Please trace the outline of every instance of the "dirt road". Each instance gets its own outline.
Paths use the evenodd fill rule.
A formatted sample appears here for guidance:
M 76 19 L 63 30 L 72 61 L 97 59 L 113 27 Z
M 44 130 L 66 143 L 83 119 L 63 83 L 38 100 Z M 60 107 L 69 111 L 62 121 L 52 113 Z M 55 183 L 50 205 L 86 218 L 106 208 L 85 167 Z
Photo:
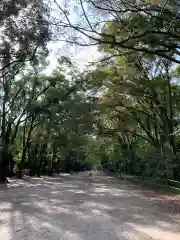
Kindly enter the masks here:
M 142 192 L 133 186 L 112 177 L 108 177 L 101 174 L 90 176 L 86 173 L 72 176 L 62 176 L 54 178 L 44 178 L 21 182 L 21 187 L 14 186 L 13 188 L 7 189 L 0 188 L 0 240 L 91 240 L 115 240 L 120 239 L 125 240 L 129 239 L 142 240 L 146 240 L 150 239 L 157 240 L 180 240 L 180 216 L 163 212 L 155 201 L 142 194 Z

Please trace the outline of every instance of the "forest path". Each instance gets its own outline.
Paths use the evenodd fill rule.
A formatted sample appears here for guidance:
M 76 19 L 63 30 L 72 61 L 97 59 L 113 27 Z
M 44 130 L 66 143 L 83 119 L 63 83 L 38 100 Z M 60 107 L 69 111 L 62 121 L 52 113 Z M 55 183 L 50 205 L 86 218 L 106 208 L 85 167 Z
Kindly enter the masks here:
M 96 173 L 91 176 L 86 172 L 75 175 L 65 175 L 52 178 L 42 177 L 41 179 L 35 178 L 20 182 L 20 187 L 15 186 L 11 188 L 3 189 L 0 185 L 0 239 L 3 240 L 96 240 L 118 240 L 116 239 L 126 240 L 130 239 L 141 240 L 151 239 L 156 240 L 180 240 L 180 215 L 168 213 L 162 210 L 157 203 L 156 199 L 151 198 L 142 192 L 142 190 L 132 184 L 120 180 L 114 177 L 107 176 L 102 173 Z

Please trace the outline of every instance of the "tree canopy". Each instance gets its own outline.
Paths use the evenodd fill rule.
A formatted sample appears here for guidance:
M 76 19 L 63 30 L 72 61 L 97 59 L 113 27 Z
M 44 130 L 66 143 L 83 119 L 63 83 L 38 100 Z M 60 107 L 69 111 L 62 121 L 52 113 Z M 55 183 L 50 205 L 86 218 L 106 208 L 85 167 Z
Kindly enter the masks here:
M 65 28 L 69 34 L 68 39 L 66 35 L 57 36 L 59 40 L 77 44 L 81 46 L 99 45 L 103 44 L 115 53 L 115 55 L 122 55 L 131 54 L 135 52 L 147 54 L 165 59 L 176 63 L 180 63 L 179 58 L 179 44 L 180 38 L 179 27 L 180 23 L 179 12 L 179 5 L 178 1 L 170 1 L 158 0 L 160 1 L 130 0 L 126 1 L 122 0 L 104 0 L 100 1 L 96 0 L 85 0 L 71 1 L 71 4 L 60 5 L 59 1 L 53 0 L 60 14 L 55 18 L 55 25 L 58 29 Z M 81 17 L 77 17 L 75 22 L 73 16 L 74 12 Z
M 10 0 L 0 2 L 0 27 L 1 31 L 0 44 L 0 68 L 1 140 L 0 181 L 5 181 L 7 176 L 11 176 L 16 172 L 18 177 L 21 177 L 23 170 L 28 168 L 31 175 L 51 174 L 55 172 L 66 171 L 66 172 L 90 169 L 94 166 L 109 171 L 118 171 L 136 175 L 161 178 L 180 179 L 180 139 L 179 135 L 180 91 L 179 80 L 180 76 L 179 43 L 180 38 L 179 27 L 179 7 L 176 1 L 131 1 L 111 0 L 113 1 L 81 0 L 62 3 L 58 1 L 14 1 Z M 61 42 L 72 43 L 71 47 L 97 45 L 99 50 L 103 57 L 98 62 L 87 66 L 82 72 L 73 62 L 68 51 L 65 56 L 58 56 L 58 61 L 54 71 L 48 74 L 45 70 L 47 66 L 52 64 L 47 62 L 48 50 L 47 44 L 55 40 Z

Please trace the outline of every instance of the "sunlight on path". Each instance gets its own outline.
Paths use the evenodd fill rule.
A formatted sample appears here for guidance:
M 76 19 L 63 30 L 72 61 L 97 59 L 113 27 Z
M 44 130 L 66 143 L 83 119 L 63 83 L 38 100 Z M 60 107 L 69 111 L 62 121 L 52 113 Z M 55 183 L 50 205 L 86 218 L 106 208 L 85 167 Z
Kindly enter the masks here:
M 125 240 L 129 239 L 142 240 L 150 239 L 157 240 L 180 240 L 180 215 L 172 215 L 161 211 L 156 202 L 143 195 L 140 190 L 136 189 L 131 185 L 112 177 L 108 177 L 101 173 L 97 173 L 90 177 L 87 172 L 76 175 L 63 175 L 52 178 L 45 177 L 40 179 L 36 178 L 23 180 L 18 188 L 14 185 L 10 189 L 0 188 L 0 240 L 61 240 L 115 240 L 120 239 Z

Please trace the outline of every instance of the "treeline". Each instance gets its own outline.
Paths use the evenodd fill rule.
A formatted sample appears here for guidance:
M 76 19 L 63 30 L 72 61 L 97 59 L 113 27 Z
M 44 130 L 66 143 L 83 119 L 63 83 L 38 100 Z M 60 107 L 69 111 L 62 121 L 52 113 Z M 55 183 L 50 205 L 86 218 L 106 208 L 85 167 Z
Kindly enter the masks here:
M 90 0 L 88 3 L 89 9 L 85 8 L 86 3 L 82 2 L 81 7 L 84 18 L 83 24 L 76 30 L 89 37 L 91 43 L 99 45 L 99 49 L 103 54 L 103 58 L 100 63 L 95 66 L 93 71 L 89 72 L 87 75 L 90 87 L 98 92 L 100 96 L 98 105 L 99 107 L 99 113 L 97 129 L 97 134 L 101 143 L 102 158 L 101 163 L 103 168 L 107 170 L 124 172 L 131 174 L 162 178 L 167 178 L 180 180 L 180 164 L 179 125 L 180 121 L 179 116 L 179 99 L 180 94 L 179 81 L 180 74 L 179 61 L 179 31 L 180 27 L 179 14 L 179 4 L 175 1 L 127 1 L 115 0 L 110 2 L 105 0 L 100 2 L 95 0 Z M 102 18 L 96 17 L 92 21 L 91 16 L 92 13 L 97 14 L 101 14 Z M 77 43 L 83 45 L 78 38 Z
M 151 59 L 143 58 L 135 58 L 130 57 L 119 59 L 109 66 L 98 67 L 92 76 L 100 76 L 100 87 L 104 86 L 107 89 L 102 93 L 99 104 L 100 111 L 98 125 L 98 134 L 100 139 L 103 140 L 103 145 L 105 156 L 101 163 L 104 169 L 112 171 L 119 171 L 131 174 L 153 177 L 167 178 L 179 180 L 180 164 L 179 154 L 180 148 L 179 141 L 180 139 L 178 135 L 180 122 L 179 113 L 180 88 L 178 83 L 179 81 L 179 68 L 174 70 L 166 63 L 160 67 L 160 62 L 156 63 Z M 154 71 L 155 67 L 159 69 L 157 72 Z
M 47 44 L 50 39 L 52 32 L 48 20 L 50 12 L 48 6 L 44 4 L 44 1 L 28 1 L 1 1 L 0 7 L 3 11 L 0 18 L 1 28 L 2 32 L 0 38 L 0 81 L 1 89 L 0 93 L 1 109 L 1 132 L 0 181 L 4 182 L 7 176 L 13 176 L 16 172 L 18 177 L 22 177 L 22 170 L 27 169 L 31 175 L 39 175 L 45 173 L 51 175 L 54 170 L 59 171 L 60 169 L 67 172 L 72 169 L 79 170 L 91 168 L 91 163 L 86 160 L 85 147 L 92 129 L 93 122 L 92 115 L 92 102 L 85 94 L 80 74 L 75 70 L 76 68 L 68 58 L 59 57 L 58 65 L 54 72 L 49 75 L 45 75 L 44 70 L 47 66 L 46 58 L 48 54 Z
M 114 0 L 110 2 L 93 0 L 77 2 L 74 7 L 83 21 L 75 23 L 71 21 L 71 14 L 75 14 L 75 10 L 68 5 L 64 6 L 56 1 L 46 1 L 14 1 L 1 1 L 0 6 L 2 12 L 0 19 L 1 26 L 0 47 L 0 68 L 1 140 L 0 181 L 5 181 L 6 177 L 18 172 L 18 177 L 22 177 L 23 169 L 29 169 L 31 176 L 35 174 L 39 176 L 43 173 L 51 175 L 53 171 L 65 171 L 91 169 L 94 165 L 109 171 L 119 171 L 136 175 L 180 180 L 180 141 L 179 134 L 180 120 L 179 116 L 180 108 L 180 93 L 179 80 L 180 76 L 179 57 L 180 25 L 177 1 L 128 1 Z M 48 54 L 47 43 L 52 40 L 58 40 L 82 46 L 97 45 L 99 50 L 102 54 L 102 59 L 86 68 L 84 72 L 80 71 L 69 57 L 60 57 L 55 71 L 46 76 L 44 71 L 48 65 L 46 58 Z M 58 14 L 52 14 L 56 7 Z

